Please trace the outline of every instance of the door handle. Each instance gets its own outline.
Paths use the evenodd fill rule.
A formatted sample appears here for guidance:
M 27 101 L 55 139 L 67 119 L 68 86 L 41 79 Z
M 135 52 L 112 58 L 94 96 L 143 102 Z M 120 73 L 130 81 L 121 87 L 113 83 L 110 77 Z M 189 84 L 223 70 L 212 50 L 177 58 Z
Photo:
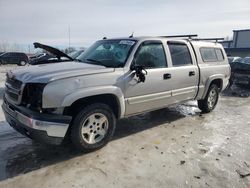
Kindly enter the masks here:
M 163 78 L 164 80 L 169 79 L 171 78 L 171 74 L 167 73 L 163 75 Z
M 195 71 L 190 71 L 189 74 L 189 76 L 194 76 L 195 75 Z

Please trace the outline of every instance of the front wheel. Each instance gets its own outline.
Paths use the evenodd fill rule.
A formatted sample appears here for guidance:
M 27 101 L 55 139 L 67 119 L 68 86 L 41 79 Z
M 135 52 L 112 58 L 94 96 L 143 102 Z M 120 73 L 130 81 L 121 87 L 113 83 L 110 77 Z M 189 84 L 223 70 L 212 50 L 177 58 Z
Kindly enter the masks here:
M 198 100 L 198 106 L 200 110 L 204 113 L 206 113 L 210 112 L 216 107 L 219 97 L 219 91 L 218 86 L 213 84 L 214 85 L 211 85 L 207 93 L 206 97 L 202 100 Z
M 113 112 L 109 106 L 105 104 L 99 103 L 95 103 L 97 104 L 92 104 L 86 107 L 78 113 L 73 122 L 71 129 L 71 138 L 72 142 L 78 150 L 83 151 L 90 151 L 98 149 L 106 145 L 112 137 L 112 136 L 114 132 L 116 123 L 116 119 Z

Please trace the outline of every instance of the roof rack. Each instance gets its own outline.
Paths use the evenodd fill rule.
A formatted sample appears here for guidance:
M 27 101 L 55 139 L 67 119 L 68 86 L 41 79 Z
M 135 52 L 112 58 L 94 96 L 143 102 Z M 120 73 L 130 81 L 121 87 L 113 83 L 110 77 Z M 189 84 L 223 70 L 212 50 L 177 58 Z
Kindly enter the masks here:
M 197 40 L 210 41 L 216 41 L 217 42 L 222 40 L 223 42 L 224 38 L 196 38 L 193 40 Z
M 198 37 L 198 35 L 196 34 L 192 34 L 188 35 L 173 35 L 165 36 L 161 36 L 159 37 L 170 38 L 186 38 L 191 39 L 193 37 Z

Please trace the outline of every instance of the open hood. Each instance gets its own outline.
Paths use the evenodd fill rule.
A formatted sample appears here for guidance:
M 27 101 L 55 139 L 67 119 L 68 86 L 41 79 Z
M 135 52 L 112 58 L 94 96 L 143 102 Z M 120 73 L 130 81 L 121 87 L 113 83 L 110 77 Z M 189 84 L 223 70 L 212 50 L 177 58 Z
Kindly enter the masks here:
M 73 60 L 73 58 L 72 58 L 63 52 L 53 47 L 49 46 L 36 42 L 34 44 L 33 42 L 34 48 L 40 48 L 45 50 L 56 56 L 59 60 L 60 59 L 63 57 L 65 57 L 69 59 L 69 60 Z

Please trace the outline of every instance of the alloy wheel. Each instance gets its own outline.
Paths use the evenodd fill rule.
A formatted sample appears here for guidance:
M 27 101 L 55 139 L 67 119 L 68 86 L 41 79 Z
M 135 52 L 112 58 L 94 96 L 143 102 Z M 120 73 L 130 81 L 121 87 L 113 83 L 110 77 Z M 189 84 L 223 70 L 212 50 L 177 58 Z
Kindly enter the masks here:
M 94 144 L 99 142 L 104 138 L 107 133 L 108 129 L 108 119 L 104 114 L 100 113 L 94 113 L 90 115 L 86 118 L 86 119 L 82 125 L 81 133 L 82 135 L 83 140 L 89 144 Z

